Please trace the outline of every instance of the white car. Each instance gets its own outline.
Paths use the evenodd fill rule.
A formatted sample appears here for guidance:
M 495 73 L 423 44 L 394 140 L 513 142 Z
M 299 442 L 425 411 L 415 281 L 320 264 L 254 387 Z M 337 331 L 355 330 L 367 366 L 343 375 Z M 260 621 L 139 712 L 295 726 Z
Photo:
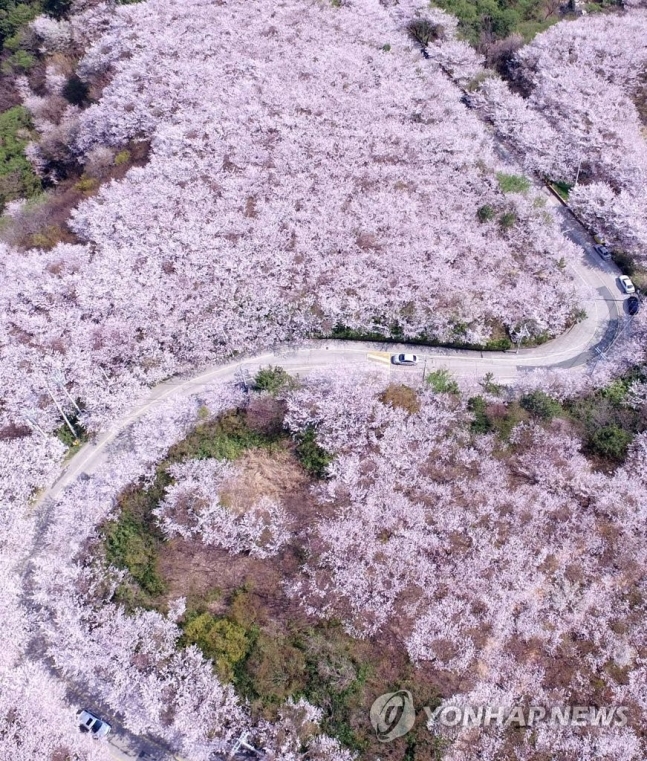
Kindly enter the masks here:
M 625 275 L 621 275 L 618 279 L 621 286 L 623 290 L 626 294 L 635 294 L 636 290 L 634 285 L 629 277 Z
M 611 253 L 609 249 L 605 245 L 601 244 L 598 244 L 594 246 L 595 251 L 605 260 L 611 259 Z
M 104 737 L 111 731 L 111 725 L 100 719 L 90 712 L 86 710 L 83 710 L 78 713 L 79 726 L 82 732 L 87 732 L 91 733 L 93 737 L 97 738 Z
M 417 355 L 413 354 L 398 354 L 396 355 L 392 355 L 391 360 L 393 364 L 402 365 L 416 365 L 418 361 Z

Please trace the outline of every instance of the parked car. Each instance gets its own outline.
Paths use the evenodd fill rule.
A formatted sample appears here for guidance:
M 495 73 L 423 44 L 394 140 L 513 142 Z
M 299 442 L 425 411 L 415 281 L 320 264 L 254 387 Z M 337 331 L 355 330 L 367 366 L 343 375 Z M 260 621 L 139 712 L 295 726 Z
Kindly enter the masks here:
M 634 316 L 638 313 L 640 306 L 640 302 L 638 296 L 632 295 L 627 299 L 626 304 L 627 311 L 630 316 Z
M 605 260 L 611 260 L 611 253 L 609 249 L 605 245 L 601 244 L 597 244 L 593 247 L 599 255 Z
M 417 355 L 413 354 L 399 354 L 397 355 L 392 355 L 391 360 L 393 364 L 402 365 L 416 365 L 418 361 Z
M 93 737 L 98 738 L 106 736 L 111 730 L 111 725 L 99 718 L 87 710 L 81 710 L 78 714 L 79 726 L 81 731 L 91 733 Z
M 637 291 L 629 276 L 623 275 L 618 278 L 621 287 L 626 294 L 633 294 Z

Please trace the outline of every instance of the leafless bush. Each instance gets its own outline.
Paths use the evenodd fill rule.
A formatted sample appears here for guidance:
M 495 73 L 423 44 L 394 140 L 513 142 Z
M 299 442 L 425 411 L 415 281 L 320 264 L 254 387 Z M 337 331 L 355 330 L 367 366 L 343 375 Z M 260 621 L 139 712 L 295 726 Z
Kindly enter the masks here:
M 115 150 L 105 146 L 97 146 L 87 154 L 83 172 L 88 176 L 100 180 L 106 179 L 110 177 L 114 168 L 115 154 Z
M 410 36 L 419 44 L 423 47 L 427 47 L 429 43 L 444 38 L 444 29 L 440 24 L 435 24 L 424 18 L 419 18 L 410 22 L 407 28 Z

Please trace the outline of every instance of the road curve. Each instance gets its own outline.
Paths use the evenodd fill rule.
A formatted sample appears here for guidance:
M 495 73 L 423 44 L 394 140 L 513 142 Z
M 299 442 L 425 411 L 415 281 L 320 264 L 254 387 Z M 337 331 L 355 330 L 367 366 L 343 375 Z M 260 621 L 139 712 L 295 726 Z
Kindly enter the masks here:
M 396 377 L 416 376 L 423 368 L 399 368 L 388 363 L 388 354 L 400 351 L 416 352 L 427 371 L 442 367 L 459 377 L 481 378 L 487 373 L 492 373 L 495 379 L 504 382 L 512 382 L 523 373 L 535 368 L 559 367 L 567 370 L 578 368 L 595 356 L 596 349 L 605 348 L 616 333 L 617 325 L 623 314 L 622 303 L 624 299 L 617 281 L 620 272 L 613 263 L 604 261 L 595 253 L 590 237 L 564 208 L 554 201 L 556 214 L 561 215 L 564 232 L 583 249 L 579 260 L 569 263 L 568 267 L 583 286 L 586 318 L 558 337 L 538 347 L 502 352 L 486 352 L 437 348 L 425 346 L 333 340 L 310 340 L 296 347 L 287 347 L 202 370 L 192 377 L 180 377 L 165 382 L 152 389 L 148 398 L 82 448 L 68 463 L 58 480 L 40 496 L 37 504 L 56 496 L 82 473 L 91 473 L 101 462 L 104 449 L 126 428 L 153 408 L 169 400 L 187 397 L 198 393 L 217 381 L 233 380 L 243 368 L 253 374 L 261 366 L 280 365 L 290 372 L 305 375 L 314 370 L 332 366 L 381 368 Z
M 422 372 L 444 367 L 459 377 L 481 378 L 491 372 L 496 380 L 510 383 L 530 369 L 556 367 L 573 370 L 580 368 L 613 340 L 623 314 L 622 303 L 624 299 L 617 280 L 620 273 L 612 263 L 603 261 L 595 252 L 590 236 L 571 214 L 546 192 L 548 202 L 561 220 L 564 234 L 580 246 L 581 252 L 577 260 L 568 263 L 567 267 L 580 284 L 586 317 L 561 336 L 538 347 L 505 352 L 486 352 L 448 349 L 387 343 L 374 343 L 332 340 L 307 341 L 297 346 L 287 346 L 251 357 L 201 370 L 194 375 L 175 378 L 154 387 L 146 399 L 83 447 L 69 460 L 57 481 L 40 495 L 34 506 L 35 512 L 47 514 L 54 505 L 54 499 L 83 473 L 92 474 L 103 462 L 108 445 L 124 430 L 151 410 L 171 400 L 185 398 L 199 393 L 215 382 L 233 380 L 244 370 L 252 374 L 261 366 L 280 365 L 293 374 L 305 375 L 319 369 L 336 366 L 377 369 L 396 378 L 422 378 Z M 117 724 L 115 736 L 111 738 L 110 749 L 115 758 L 124 760 L 130 758 L 164 759 L 175 758 L 149 738 L 137 738 Z M 415 352 L 421 357 L 421 365 L 411 368 L 396 367 L 389 362 L 390 355 L 401 351 Z

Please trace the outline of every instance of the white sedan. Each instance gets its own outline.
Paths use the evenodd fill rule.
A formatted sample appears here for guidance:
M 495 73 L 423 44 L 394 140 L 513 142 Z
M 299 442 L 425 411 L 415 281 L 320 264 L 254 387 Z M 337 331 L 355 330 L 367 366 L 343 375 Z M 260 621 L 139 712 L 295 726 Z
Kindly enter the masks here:
M 631 280 L 628 276 L 623 275 L 619 277 L 619 282 L 623 290 L 627 294 L 634 294 L 636 291 L 635 287 Z
M 400 365 L 416 365 L 418 361 L 417 355 L 413 354 L 398 354 L 396 355 L 392 355 L 391 360 L 393 364 Z
M 78 713 L 79 726 L 82 732 L 87 732 L 91 733 L 93 737 L 98 738 L 106 736 L 111 730 L 111 725 L 100 719 L 90 712 L 86 710 L 83 710 Z

